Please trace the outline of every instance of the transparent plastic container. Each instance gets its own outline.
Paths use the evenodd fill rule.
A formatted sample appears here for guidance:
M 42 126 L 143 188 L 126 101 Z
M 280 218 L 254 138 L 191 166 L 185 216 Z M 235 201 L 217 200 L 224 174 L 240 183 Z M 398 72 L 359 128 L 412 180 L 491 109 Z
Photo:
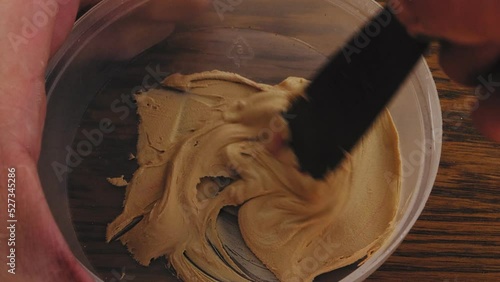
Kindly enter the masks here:
M 259 82 L 276 83 L 289 76 L 299 76 L 310 78 L 335 50 L 356 31 L 360 25 L 379 10 L 381 6 L 370 0 L 286 0 L 273 1 L 257 0 L 217 0 L 201 15 L 174 27 L 165 14 L 164 0 L 108 0 L 100 3 L 79 20 L 66 43 L 50 62 L 47 77 L 48 109 L 39 168 L 42 182 L 49 204 L 58 224 L 75 255 L 86 268 L 95 275 L 97 281 L 118 281 L 120 277 L 126 281 L 178 281 L 165 268 L 163 262 L 154 262 L 150 268 L 139 267 L 119 242 L 108 244 L 104 243 L 106 225 L 120 213 L 125 190 L 109 187 L 104 178 L 132 172 L 136 169 L 134 161 L 128 161 L 128 153 L 135 151 L 137 116 L 129 98 L 139 90 L 156 86 L 167 74 L 176 72 L 187 73 L 216 69 L 239 73 Z M 407 234 L 421 213 L 433 186 L 440 158 L 442 129 L 441 113 L 436 88 L 428 68 L 423 59 L 389 107 L 400 136 L 400 146 L 403 163 L 403 179 L 400 202 L 394 232 L 383 246 L 361 266 L 353 265 L 320 276 L 317 281 L 359 281 L 368 277 L 392 254 Z

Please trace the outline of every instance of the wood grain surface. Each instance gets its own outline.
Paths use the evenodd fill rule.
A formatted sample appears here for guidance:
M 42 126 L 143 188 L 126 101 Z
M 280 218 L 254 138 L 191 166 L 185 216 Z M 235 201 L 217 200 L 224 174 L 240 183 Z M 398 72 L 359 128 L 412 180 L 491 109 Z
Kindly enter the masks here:
M 423 212 L 411 231 L 399 248 L 378 271 L 370 277 L 369 281 L 451 281 L 455 282 L 476 281 L 500 281 L 500 144 L 487 140 L 475 129 L 469 116 L 470 109 L 475 101 L 474 89 L 461 86 L 449 79 L 438 65 L 438 46 L 434 46 L 426 58 L 438 88 L 443 115 L 444 140 L 440 166 L 435 185 Z
M 469 116 L 470 110 L 475 102 L 474 88 L 464 87 L 450 80 L 440 67 L 438 60 L 438 47 L 434 44 L 426 58 L 437 86 L 443 114 L 443 144 L 440 166 L 434 187 L 424 210 L 411 231 L 395 253 L 367 280 L 372 281 L 445 281 L 449 282 L 482 281 L 500 281 L 500 144 L 487 140 L 475 129 Z M 386 1 L 378 1 L 382 4 Z
M 433 46 L 426 57 L 438 89 L 443 115 L 444 140 L 440 167 L 435 185 L 423 213 L 407 237 L 394 254 L 370 277 L 367 281 L 443 281 L 454 282 L 477 281 L 500 281 L 500 144 L 489 141 L 480 135 L 474 127 L 469 117 L 469 111 L 475 101 L 474 88 L 463 87 L 450 80 L 438 66 L 438 46 Z M 137 136 L 137 115 L 123 112 L 110 114 L 109 107 L 123 92 L 130 96 L 130 89 L 142 83 L 138 73 L 144 73 L 144 67 L 159 58 L 150 55 L 132 63 L 129 74 L 121 77 L 108 86 L 110 90 L 108 95 L 100 95 L 91 105 L 81 124 L 81 130 L 93 130 L 96 121 L 108 117 L 116 127 L 113 134 L 105 137 L 103 142 L 69 179 L 69 194 L 75 228 L 83 247 L 91 263 L 106 281 L 117 281 L 121 275 L 123 281 L 133 281 L 127 272 L 143 275 L 147 281 L 172 281 L 164 277 L 165 260 L 156 260 L 150 269 L 138 266 L 122 245 L 116 242 L 109 245 L 104 242 L 106 224 L 112 221 L 121 211 L 124 188 L 110 187 L 104 178 L 124 174 L 129 179 L 136 167 L 135 161 L 128 161 L 129 153 L 134 153 Z M 87 138 L 80 134 L 75 141 Z M 95 187 L 106 187 L 109 189 L 95 189 Z

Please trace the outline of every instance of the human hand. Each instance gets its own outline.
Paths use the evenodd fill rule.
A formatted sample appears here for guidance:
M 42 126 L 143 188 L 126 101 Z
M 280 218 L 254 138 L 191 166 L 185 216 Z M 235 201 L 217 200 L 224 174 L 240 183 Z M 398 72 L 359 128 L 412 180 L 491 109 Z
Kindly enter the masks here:
M 53 218 L 46 202 L 37 172 L 37 162 L 39 157 L 46 106 L 45 81 L 44 77 L 48 60 L 61 45 L 71 29 L 77 12 L 80 6 L 86 6 L 100 2 L 96 0 L 40 0 L 36 1 L 21 0 L 17 1 L 1 1 L 0 6 L 0 75 L 0 133 L 0 206 L 5 207 L 4 211 L 0 213 L 0 222 L 7 223 L 6 206 L 10 198 L 15 207 L 15 233 L 4 227 L 0 229 L 0 249 L 9 251 L 0 256 L 0 281 L 94 281 L 75 259 L 59 230 Z M 169 5 L 173 21 L 181 19 L 185 15 L 195 12 L 208 3 L 208 0 L 162 0 Z M 15 169 L 15 195 L 15 199 L 7 189 L 8 178 L 12 179 L 13 174 L 9 174 L 9 168 Z M 15 275 L 8 272 L 11 252 L 11 248 L 15 248 Z M 8 239 L 15 237 L 15 241 Z
M 478 78 L 482 75 L 482 82 L 490 81 L 485 93 L 479 98 L 479 107 L 473 111 L 472 117 L 477 127 L 488 137 L 500 142 L 500 77 L 488 77 L 492 71 L 492 68 L 496 66 L 496 73 L 500 73 L 500 16 L 500 3 L 496 0 L 483 0 L 479 1 L 461 0 L 391 0 L 390 4 L 398 8 L 398 17 L 411 33 L 415 35 L 424 35 L 441 40 L 440 61 L 441 66 L 452 79 L 467 85 L 478 85 L 482 83 Z

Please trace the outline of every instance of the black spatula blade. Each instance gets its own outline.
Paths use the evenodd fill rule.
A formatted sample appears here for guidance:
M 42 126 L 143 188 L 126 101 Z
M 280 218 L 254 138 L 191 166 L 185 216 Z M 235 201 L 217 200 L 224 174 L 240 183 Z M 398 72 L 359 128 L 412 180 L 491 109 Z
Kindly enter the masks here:
M 412 70 L 427 47 L 427 43 L 421 42 L 409 35 L 404 27 L 397 19 L 390 8 L 385 8 L 365 25 L 332 59 L 317 75 L 306 91 L 307 99 L 297 99 L 287 114 L 296 117 L 288 121 L 291 132 L 291 145 L 298 158 L 302 170 L 317 178 L 323 178 L 326 173 L 336 167 L 364 134 L 388 103 Z

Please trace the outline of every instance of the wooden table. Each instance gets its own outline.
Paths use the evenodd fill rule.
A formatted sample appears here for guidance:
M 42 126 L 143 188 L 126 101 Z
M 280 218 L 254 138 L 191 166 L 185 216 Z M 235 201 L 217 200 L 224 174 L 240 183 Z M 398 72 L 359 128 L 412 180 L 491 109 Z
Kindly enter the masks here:
M 500 279 L 500 144 L 489 141 L 480 135 L 473 126 L 468 113 L 474 101 L 474 89 L 461 86 L 453 82 L 443 73 L 438 64 L 437 47 L 434 45 L 427 59 L 438 88 L 443 113 L 444 139 L 441 163 L 435 186 L 422 214 L 412 230 L 398 249 L 379 270 L 370 277 L 368 281 L 495 281 Z M 106 176 L 113 175 L 108 171 L 99 175 L 95 168 L 96 163 L 89 163 L 88 168 L 97 176 L 92 179 L 74 176 L 80 185 L 70 192 L 70 197 L 84 199 L 74 209 L 74 220 L 81 220 L 76 232 L 86 234 L 84 247 L 89 253 L 100 254 L 98 257 L 88 256 L 92 261 L 107 260 L 119 253 L 123 259 L 115 261 L 118 266 L 126 265 L 128 270 L 134 268 L 136 264 L 121 245 L 117 243 L 107 247 L 103 240 L 103 236 L 106 224 L 116 216 L 116 211 L 110 212 L 106 209 L 109 201 L 100 205 L 94 202 L 92 211 L 102 224 L 87 221 L 89 210 L 79 205 L 85 203 L 85 197 L 90 197 L 86 187 L 104 187 Z M 135 133 L 120 126 L 118 133 L 128 138 L 128 147 L 108 158 L 122 157 L 125 162 L 129 152 L 135 147 Z M 112 203 L 119 212 L 123 192 L 110 190 L 113 195 L 103 195 L 102 199 L 118 199 Z M 133 172 L 135 166 L 131 161 L 122 167 L 110 167 L 117 176 L 125 171 Z M 164 271 L 164 266 L 159 263 L 153 267 L 160 272 Z M 101 269 L 111 279 L 110 268 Z M 96 154 L 102 154 L 105 160 L 107 152 L 100 149 Z M 137 121 L 131 115 L 129 123 L 135 125 Z M 110 147 L 116 145 L 113 140 L 109 140 Z M 105 254 L 101 253 L 104 247 L 108 248 Z M 111 100 L 102 102 L 108 106 Z M 100 116 L 99 110 L 93 114 Z
M 464 87 L 450 80 L 438 65 L 438 46 L 434 46 L 426 58 L 436 83 L 440 98 L 443 115 L 444 140 L 440 166 L 435 185 L 425 208 L 422 214 L 407 237 L 397 250 L 380 269 L 370 277 L 368 281 L 447 281 L 451 282 L 476 281 L 500 281 L 500 144 L 492 142 L 483 137 L 474 127 L 469 116 L 469 111 L 475 100 L 473 88 Z

